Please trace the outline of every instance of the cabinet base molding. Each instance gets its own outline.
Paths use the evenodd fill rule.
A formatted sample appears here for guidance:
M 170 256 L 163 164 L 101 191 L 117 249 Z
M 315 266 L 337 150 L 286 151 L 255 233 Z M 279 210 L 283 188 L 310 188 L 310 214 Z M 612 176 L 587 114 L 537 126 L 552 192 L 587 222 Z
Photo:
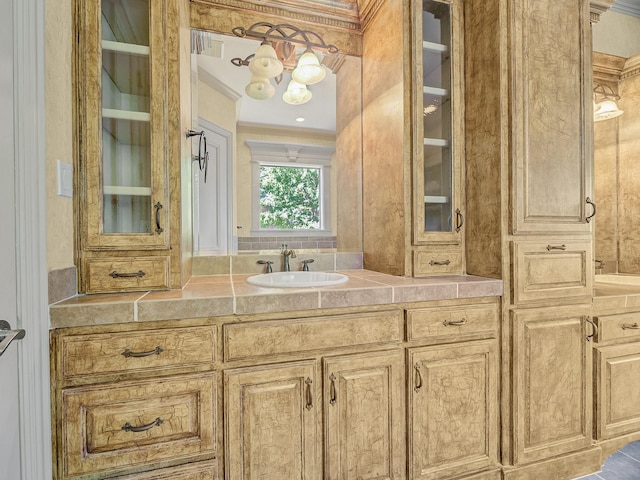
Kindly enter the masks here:
M 630 443 L 636 441 L 640 440 L 640 431 L 629 433 L 629 434 L 620 436 L 610 439 L 599 441 L 598 440 L 597 445 L 601 448 L 602 452 L 601 465 L 607 460 L 609 456 L 616 452 Z
M 462 477 L 465 480 L 502 480 L 502 476 L 500 468 L 495 470 L 487 471 L 475 474 Z
M 587 475 L 600 470 L 601 449 L 598 445 L 578 452 L 554 458 L 533 464 L 520 467 L 504 467 L 503 472 L 503 480 L 567 480 Z

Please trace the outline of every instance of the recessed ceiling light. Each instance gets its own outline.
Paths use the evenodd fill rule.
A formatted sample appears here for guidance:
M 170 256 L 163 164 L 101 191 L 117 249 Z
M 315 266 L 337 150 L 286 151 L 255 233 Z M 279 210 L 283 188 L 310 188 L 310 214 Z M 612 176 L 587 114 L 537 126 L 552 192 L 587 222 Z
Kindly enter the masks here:
M 296 122 L 304 122 L 305 120 L 306 119 L 302 117 L 298 117 L 297 119 L 296 117 Z

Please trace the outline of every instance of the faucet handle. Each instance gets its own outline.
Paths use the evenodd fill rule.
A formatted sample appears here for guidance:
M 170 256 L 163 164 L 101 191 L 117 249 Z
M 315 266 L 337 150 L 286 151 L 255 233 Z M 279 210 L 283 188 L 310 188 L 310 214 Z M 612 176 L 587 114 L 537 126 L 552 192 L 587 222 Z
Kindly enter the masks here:
M 309 271 L 309 267 L 308 264 L 314 262 L 314 259 L 309 259 L 305 260 L 302 260 L 303 267 L 302 270 L 305 271 Z
M 272 273 L 272 268 L 271 266 L 273 262 L 268 260 L 259 260 L 255 263 L 263 265 L 267 265 L 265 269 L 265 273 Z

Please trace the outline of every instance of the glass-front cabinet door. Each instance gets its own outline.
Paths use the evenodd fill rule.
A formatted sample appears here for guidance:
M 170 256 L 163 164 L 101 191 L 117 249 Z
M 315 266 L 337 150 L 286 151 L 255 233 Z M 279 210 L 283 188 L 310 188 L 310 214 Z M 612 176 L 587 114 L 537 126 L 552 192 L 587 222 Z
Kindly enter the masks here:
M 81 151 L 81 169 L 85 178 L 86 212 L 86 247 L 95 248 L 141 247 L 146 248 L 165 247 L 168 240 L 165 138 L 164 132 L 166 79 L 164 73 L 165 57 L 163 41 L 163 0 L 87 0 L 81 3 L 84 7 L 84 38 L 82 44 L 85 51 L 79 64 L 86 70 L 77 74 L 84 76 L 83 112 L 79 112 L 82 139 L 86 142 Z
M 463 139 L 462 42 L 459 1 L 424 0 L 417 3 L 417 9 L 414 13 L 414 22 L 416 34 L 414 56 L 416 68 L 414 94 L 414 104 L 416 109 L 414 157 L 415 176 L 414 219 L 414 240 L 415 244 L 428 243 L 460 243 L 463 218 L 461 193 Z

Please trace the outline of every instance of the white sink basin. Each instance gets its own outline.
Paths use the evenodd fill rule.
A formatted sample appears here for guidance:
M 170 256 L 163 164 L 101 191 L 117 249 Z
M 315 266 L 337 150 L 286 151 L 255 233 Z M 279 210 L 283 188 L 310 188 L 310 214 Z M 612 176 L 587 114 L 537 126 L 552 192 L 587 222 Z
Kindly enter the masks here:
M 266 287 L 314 287 L 334 285 L 344 283 L 348 281 L 348 277 L 342 274 L 336 273 L 320 272 L 298 271 L 292 272 L 279 272 L 267 274 L 261 274 L 249 277 L 246 281 L 251 284 Z

